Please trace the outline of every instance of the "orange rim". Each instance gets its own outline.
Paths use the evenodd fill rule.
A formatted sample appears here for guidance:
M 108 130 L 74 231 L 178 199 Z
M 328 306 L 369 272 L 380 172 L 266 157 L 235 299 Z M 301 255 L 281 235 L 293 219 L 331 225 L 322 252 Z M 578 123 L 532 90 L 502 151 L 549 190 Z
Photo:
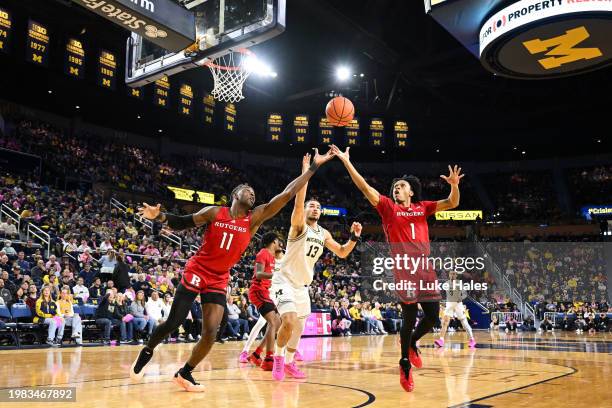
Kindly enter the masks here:
M 212 62 L 205 62 L 204 65 L 208 66 L 208 67 L 226 71 L 237 71 L 242 70 L 242 66 L 224 66 L 216 64 L 215 63 L 211 61 Z M 235 52 L 240 53 L 247 56 L 255 56 L 255 54 L 251 51 L 245 48 L 242 48 L 231 52 Z

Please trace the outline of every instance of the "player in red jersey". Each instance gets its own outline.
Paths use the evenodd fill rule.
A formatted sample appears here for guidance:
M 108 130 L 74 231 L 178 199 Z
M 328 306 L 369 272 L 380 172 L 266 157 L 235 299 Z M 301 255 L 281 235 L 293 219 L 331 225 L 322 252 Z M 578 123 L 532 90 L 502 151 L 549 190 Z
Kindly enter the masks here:
M 427 217 L 437 212 L 455 208 L 459 205 L 460 196 L 459 189 L 459 182 L 465 176 L 461 174 L 461 168 L 449 166 L 449 176 L 440 175 L 450 186 L 451 191 L 447 199 L 436 201 L 425 201 L 421 199 L 421 182 L 414 176 L 405 176 L 393 180 L 390 193 L 392 198 L 382 195 L 367 183 L 350 161 L 349 146 L 344 153 L 336 146 L 332 146 L 332 152 L 342 161 L 354 183 L 378 212 L 382 220 L 382 226 L 393 257 L 405 254 L 412 257 L 428 256 L 430 251 Z M 437 279 L 435 271 L 427 263 L 412 274 L 394 269 L 395 281 L 403 280 L 415 283 L 416 288 L 412 293 L 396 292 L 401 297 L 402 303 L 403 326 L 400 335 L 401 340 L 400 383 L 407 392 L 414 390 L 411 366 L 422 367 L 422 362 L 415 342 L 430 331 L 438 318 L 440 294 L 435 290 L 420 290 L 421 282 L 425 285 Z M 420 304 L 425 316 L 414 330 L 418 309 L 418 304 Z
M 315 148 L 315 154 L 309 169 L 287 185 L 285 189 L 268 203 L 253 208 L 255 201 L 255 192 L 250 186 L 243 184 L 236 187 L 232 192 L 231 207 L 208 206 L 196 213 L 184 216 L 179 216 L 160 212 L 160 205 L 152 206 L 145 203 L 138 213 L 148 219 L 167 224 L 173 230 L 183 230 L 207 225 L 200 249 L 187 263 L 183 277 L 176 291 L 174 300 L 167 320 L 156 328 L 147 344 L 142 350 L 130 370 L 130 375 L 133 380 L 143 379 L 145 365 L 151 360 L 155 348 L 164 338 L 177 329 L 187 316 L 195 297 L 200 293 L 203 313 L 202 337 L 194 347 L 188 362 L 174 375 L 174 381 L 187 391 L 198 392 L 204 391 L 204 387 L 193 379 L 191 372 L 209 353 L 215 340 L 216 334 L 224 313 L 226 301 L 226 289 L 230 275 L 229 269 L 237 263 L 246 249 L 252 237 L 263 223 L 277 214 L 296 194 L 308 181 L 321 165 L 333 158 L 331 149 L 324 155 L 320 155 Z
M 257 308 L 260 314 L 267 322 L 267 327 L 265 337 L 261 343 L 248 359 L 255 365 L 261 360 L 261 368 L 267 371 L 271 371 L 273 366 L 273 359 L 274 343 L 277 331 L 280 326 L 281 322 L 275 306 L 270 297 L 269 291 L 271 284 L 272 275 L 276 265 L 275 253 L 282 248 L 280 241 L 276 233 L 270 232 L 264 235 L 261 240 L 263 247 L 256 256 L 253 279 L 248 293 L 249 299 Z M 262 362 L 261 356 L 264 346 L 266 350 L 266 355 Z

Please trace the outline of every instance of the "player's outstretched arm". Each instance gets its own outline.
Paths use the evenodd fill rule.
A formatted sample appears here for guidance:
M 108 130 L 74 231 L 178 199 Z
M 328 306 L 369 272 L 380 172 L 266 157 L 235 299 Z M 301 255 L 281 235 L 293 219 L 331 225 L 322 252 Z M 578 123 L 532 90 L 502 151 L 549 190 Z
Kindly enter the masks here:
M 299 236 L 302 232 L 304 228 L 305 223 L 304 214 L 304 208 L 306 193 L 307 191 L 308 181 L 298 192 L 295 197 L 294 203 L 294 207 L 291 216 L 291 227 L 289 233 L 289 238 L 293 238 Z M 308 171 L 310 165 L 310 161 L 311 155 L 307 154 L 303 157 L 302 166 L 302 174 Z
M 283 191 L 266 204 L 260 205 L 253 210 L 252 219 L 252 223 L 256 230 L 262 223 L 276 215 L 298 192 L 308 181 L 314 174 L 319 167 L 334 157 L 334 155 L 330 149 L 325 155 L 320 155 L 317 149 L 315 149 L 315 155 L 312 162 L 307 171 L 289 183 Z
M 145 203 L 143 203 L 143 207 L 138 207 L 138 214 L 147 219 L 156 221 L 167 224 L 170 229 L 177 231 L 184 230 L 200 226 L 210 222 L 214 219 L 218 211 L 219 207 L 215 206 L 209 206 L 205 207 L 196 213 L 183 216 L 178 216 L 173 214 L 161 212 L 161 205 L 152 206 Z
M 372 206 L 376 207 L 380 200 L 380 193 L 368 184 L 364 178 L 358 172 L 350 161 L 349 151 L 351 147 L 347 147 L 346 151 L 342 152 L 336 145 L 332 145 L 332 152 L 342 161 L 354 183 L 365 196 Z
M 455 165 L 452 169 L 450 165 L 448 166 L 449 172 L 448 176 L 441 175 L 440 177 L 446 181 L 451 187 L 451 191 L 447 199 L 437 201 L 436 211 L 443 211 L 456 208 L 459 204 L 460 200 L 459 181 L 466 175 L 461 173 L 461 168 Z
M 352 251 L 355 247 L 361 235 L 362 230 L 362 226 L 360 223 L 354 222 L 351 227 L 351 237 L 348 242 L 343 245 L 334 240 L 329 231 L 325 230 L 325 247 L 331 251 L 337 256 L 341 258 L 346 258 Z

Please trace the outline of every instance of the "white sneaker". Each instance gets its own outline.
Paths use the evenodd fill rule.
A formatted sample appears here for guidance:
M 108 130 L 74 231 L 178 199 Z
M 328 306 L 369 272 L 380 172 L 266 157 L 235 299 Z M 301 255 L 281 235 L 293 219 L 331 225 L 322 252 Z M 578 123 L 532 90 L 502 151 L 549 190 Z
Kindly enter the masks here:
M 248 336 L 249 337 L 247 333 L 244 333 L 242 337 L 242 340 L 248 340 Z
M 187 339 L 189 341 L 194 341 L 194 339 L 192 335 L 190 334 L 188 334 Z
M 201 335 L 198 334 L 197 336 L 197 340 L 200 340 L 201 339 Z

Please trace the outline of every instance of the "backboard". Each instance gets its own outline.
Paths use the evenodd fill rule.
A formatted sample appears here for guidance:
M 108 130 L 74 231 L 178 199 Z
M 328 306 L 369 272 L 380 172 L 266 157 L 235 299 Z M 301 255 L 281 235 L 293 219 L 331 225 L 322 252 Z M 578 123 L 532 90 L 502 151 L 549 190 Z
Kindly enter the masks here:
M 126 84 L 136 87 L 153 82 L 165 75 L 170 76 L 189 69 L 202 66 L 203 62 L 217 58 L 239 48 L 247 48 L 270 39 L 282 33 L 285 28 L 286 0 L 175 0 L 194 14 L 197 44 L 179 52 L 171 52 L 160 47 L 133 32 L 127 43 Z

